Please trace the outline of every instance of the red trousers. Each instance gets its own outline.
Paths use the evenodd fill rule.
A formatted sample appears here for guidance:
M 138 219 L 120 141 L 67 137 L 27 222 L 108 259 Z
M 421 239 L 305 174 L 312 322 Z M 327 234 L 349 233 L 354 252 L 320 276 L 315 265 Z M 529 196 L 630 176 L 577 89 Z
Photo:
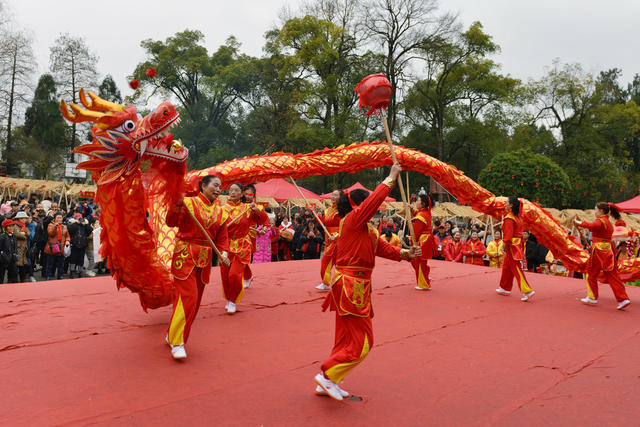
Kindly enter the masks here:
M 329 358 L 321 365 L 321 369 L 325 376 L 335 383 L 340 383 L 348 373 L 360 363 L 364 360 L 373 345 L 373 340 L 372 321 L 370 317 L 359 317 L 350 315 L 340 316 L 336 311 L 335 340 L 333 349 Z
M 520 290 L 523 294 L 531 292 L 532 290 L 524 274 L 522 267 L 522 261 L 518 261 L 514 260 L 509 250 L 507 250 L 504 255 L 502 268 L 502 272 L 500 280 L 500 287 L 505 290 L 511 291 L 513 284 L 513 279 L 515 278 L 519 286 Z
M 612 290 L 617 301 L 620 302 L 628 298 L 626 291 L 625 286 L 619 277 L 617 270 L 609 271 L 610 272 L 601 271 L 601 266 L 598 258 L 593 257 L 589 260 L 590 264 L 585 274 L 585 279 L 587 283 L 588 297 L 597 301 L 599 295 L 598 290 L 598 275 L 602 274 L 607 282 L 608 282 Z
M 242 263 L 236 255 L 232 253 L 229 257 L 231 261 L 231 265 L 228 267 L 223 264 L 220 265 L 222 280 L 223 297 L 227 300 L 238 304 L 242 299 L 244 292 L 243 280 L 246 264 Z
M 431 285 L 429 277 L 430 268 L 428 265 L 428 259 L 416 258 L 411 260 L 411 264 L 415 271 L 417 283 L 417 286 L 424 289 L 430 289 Z
M 204 289 L 206 284 L 202 280 L 202 269 L 196 267 L 188 277 L 184 280 L 174 279 L 174 287 L 173 304 L 174 310 L 171 319 L 168 332 L 169 342 L 172 345 L 180 345 L 187 342 L 190 332 L 191 327 L 199 309 Z
M 244 272 L 243 274 L 243 278 L 244 280 L 248 280 L 253 276 L 252 271 L 250 267 L 250 264 L 245 264 Z

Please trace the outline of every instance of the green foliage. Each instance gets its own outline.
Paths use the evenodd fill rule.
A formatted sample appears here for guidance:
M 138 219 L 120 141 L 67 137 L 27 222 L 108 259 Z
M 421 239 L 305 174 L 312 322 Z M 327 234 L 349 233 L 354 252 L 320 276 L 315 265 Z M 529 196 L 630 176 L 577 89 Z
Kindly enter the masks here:
M 546 156 L 533 153 L 526 149 L 502 153 L 495 156 L 486 168 L 479 173 L 479 180 L 483 186 L 497 195 L 524 197 L 532 201 L 537 202 L 544 206 L 562 208 L 566 207 L 566 192 L 572 187 L 569 177 L 561 167 Z
M 122 103 L 122 97 L 120 91 L 117 86 L 111 75 L 107 75 L 103 80 L 98 89 L 98 95 L 103 99 L 113 102 L 118 103 Z
M 33 168 L 34 177 L 42 179 L 52 178 L 52 172 L 63 164 L 63 157 L 66 153 L 69 142 L 69 132 L 65 122 L 60 113 L 56 90 L 56 86 L 53 76 L 49 74 L 44 74 L 40 78 L 30 107 L 26 110 L 24 127 L 16 133 L 17 147 L 15 153 L 17 161 Z

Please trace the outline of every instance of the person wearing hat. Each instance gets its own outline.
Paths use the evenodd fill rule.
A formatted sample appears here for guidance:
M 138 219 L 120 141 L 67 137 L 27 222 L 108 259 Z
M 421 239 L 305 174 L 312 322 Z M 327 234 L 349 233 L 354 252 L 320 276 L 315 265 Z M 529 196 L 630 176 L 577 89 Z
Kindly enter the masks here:
M 14 221 L 10 219 L 5 219 L 2 223 L 2 228 L 4 232 L 0 237 L 0 283 L 4 283 L 5 272 L 7 272 L 9 283 L 18 283 L 18 273 L 16 265 L 17 255 L 17 242 L 16 237 L 14 234 Z
M 44 251 L 46 255 L 47 262 L 46 269 L 46 279 L 50 281 L 53 274 L 57 272 L 57 279 L 59 280 L 63 279 L 64 269 L 64 247 L 70 245 L 70 237 L 66 226 L 62 223 L 63 215 L 57 211 L 53 217 L 47 228 L 48 239 Z
M 29 247 L 28 241 L 29 241 L 31 234 L 27 226 L 31 221 L 31 218 L 23 211 L 19 211 L 14 218 L 15 227 L 14 228 L 14 234 L 17 240 L 17 259 L 16 264 L 19 276 L 21 282 L 30 281 L 35 282 L 34 274 L 27 255 Z

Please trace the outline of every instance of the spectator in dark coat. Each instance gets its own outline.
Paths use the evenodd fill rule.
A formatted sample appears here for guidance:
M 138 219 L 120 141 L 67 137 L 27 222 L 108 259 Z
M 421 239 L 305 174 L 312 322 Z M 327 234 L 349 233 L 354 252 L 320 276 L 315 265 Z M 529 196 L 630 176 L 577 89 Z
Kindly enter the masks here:
M 3 234 L 0 235 L 0 283 L 4 283 L 5 272 L 7 272 L 8 280 L 9 283 L 18 283 L 18 270 L 16 264 L 18 258 L 17 249 L 17 240 L 14 234 L 14 221 L 7 219 L 2 222 Z

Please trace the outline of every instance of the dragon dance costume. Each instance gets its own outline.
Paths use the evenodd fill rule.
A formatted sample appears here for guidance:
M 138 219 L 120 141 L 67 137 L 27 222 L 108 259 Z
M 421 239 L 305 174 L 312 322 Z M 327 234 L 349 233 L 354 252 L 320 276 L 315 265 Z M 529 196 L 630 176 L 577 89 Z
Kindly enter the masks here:
M 208 200 L 202 193 L 195 197 L 185 197 L 182 203 L 175 206 L 167 213 L 166 221 L 170 227 L 179 227 L 172 262 L 172 272 L 174 279 L 173 311 L 168 332 L 168 341 L 171 346 L 180 346 L 187 342 L 191 327 L 198 311 L 205 286 L 209 281 L 212 259 L 212 248 L 187 211 L 188 209 L 203 226 L 220 251 L 225 252 L 229 250 L 229 241 L 226 223 L 228 219 L 228 213 L 221 208 L 217 203 Z
M 335 343 L 330 356 L 321 366 L 322 374 L 318 374 L 316 380 L 328 379 L 337 385 L 354 368 L 364 360 L 373 345 L 371 290 L 371 277 L 376 255 L 394 260 L 408 259 L 408 251 L 392 246 L 379 237 L 378 231 L 367 223 L 375 214 L 383 201 L 388 196 L 394 182 L 388 177 L 374 192 L 342 219 L 335 249 L 336 276 L 333 281 L 330 292 L 323 304 L 323 312 L 328 308 L 336 312 Z
M 504 248 L 504 253 L 501 278 L 500 279 L 500 287 L 497 292 L 501 293 L 500 288 L 510 294 L 513 284 L 513 279 L 515 278 L 522 294 L 530 294 L 532 290 L 524 274 L 522 264 L 524 260 L 524 242 L 522 236 L 522 224 L 520 218 L 516 217 L 511 211 L 504 217 L 502 229 Z
M 255 211 L 249 208 L 249 204 L 238 201 L 228 200 L 222 209 L 226 212 L 230 219 L 234 223 L 228 225 L 229 241 L 229 258 L 231 262 L 231 266 L 221 265 L 221 269 L 223 288 L 223 294 L 226 300 L 235 304 L 240 302 L 243 298 L 244 292 L 243 278 L 246 265 L 251 262 L 252 244 L 250 234 L 250 228 L 257 223 L 261 224 L 268 220 L 266 213 L 262 210 Z
M 430 269 L 428 265 L 428 259 L 432 258 L 434 239 L 432 230 L 431 213 L 430 209 L 425 208 L 418 211 L 413 218 L 412 223 L 416 238 L 422 250 L 422 257 L 411 259 L 411 263 L 415 271 L 417 283 L 416 289 L 422 289 L 427 290 L 431 289 L 431 284 L 429 275 Z
M 628 299 L 625 287 L 618 274 L 615 261 L 615 256 L 611 238 L 614 229 L 607 215 L 601 215 L 593 222 L 589 222 L 583 221 L 580 226 L 591 230 L 593 242 L 585 276 L 588 292 L 588 298 L 594 301 L 598 300 L 598 275 L 602 274 L 603 278 L 611 287 L 615 297 L 619 303 Z

